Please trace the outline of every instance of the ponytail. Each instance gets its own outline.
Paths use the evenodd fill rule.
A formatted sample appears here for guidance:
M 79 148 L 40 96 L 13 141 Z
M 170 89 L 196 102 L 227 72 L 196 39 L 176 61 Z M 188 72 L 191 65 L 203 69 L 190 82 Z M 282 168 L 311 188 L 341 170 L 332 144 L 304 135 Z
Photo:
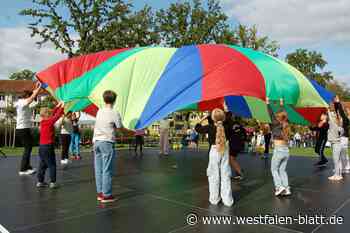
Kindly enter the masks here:
M 225 145 L 226 141 L 225 130 L 223 124 L 224 119 L 225 121 L 225 114 L 223 110 L 219 109 L 214 109 L 212 113 L 212 118 L 215 124 L 216 128 L 216 138 L 215 142 L 216 148 L 219 154 L 223 155 L 225 151 Z
M 216 124 L 216 147 L 219 154 L 223 155 L 225 151 L 225 145 L 226 139 L 224 126 L 222 121 L 218 121 Z

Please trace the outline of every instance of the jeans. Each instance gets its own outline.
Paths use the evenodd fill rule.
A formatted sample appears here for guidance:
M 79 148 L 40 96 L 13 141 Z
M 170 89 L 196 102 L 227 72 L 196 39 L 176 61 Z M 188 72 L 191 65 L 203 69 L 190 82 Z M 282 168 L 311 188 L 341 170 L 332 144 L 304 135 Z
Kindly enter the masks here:
M 50 177 L 51 182 L 56 182 L 56 160 L 55 156 L 54 145 L 52 144 L 48 144 L 50 145 L 40 145 L 39 148 L 39 154 L 40 160 L 39 164 L 38 177 L 38 181 L 42 183 L 43 181 L 44 183 L 46 169 L 48 168 L 49 169 Z
M 71 135 L 69 134 L 61 134 L 61 143 L 62 149 L 61 147 L 62 153 L 61 158 L 62 160 L 67 159 L 68 159 L 69 150 L 71 139 Z
M 345 170 L 349 170 L 350 168 L 350 162 L 348 154 L 348 149 L 349 139 L 346 137 L 341 137 L 341 142 L 342 146 L 341 153 L 341 165 L 342 171 Z
M 97 141 L 94 143 L 95 161 L 94 159 L 95 167 L 95 176 L 97 193 L 103 193 L 104 196 L 108 196 L 112 195 L 112 179 L 114 167 L 114 161 L 116 154 L 114 148 L 114 143 L 109 142 L 105 141 Z
M 27 128 L 23 129 L 18 129 L 17 128 L 16 133 L 19 137 L 23 146 L 24 146 L 24 149 L 22 157 L 21 166 L 20 171 L 26 171 L 32 168 L 30 164 L 31 155 L 32 149 L 33 138 L 31 133 L 31 129 L 30 128 Z
M 71 136 L 70 148 L 69 149 L 71 154 L 76 155 L 80 155 L 80 133 L 72 133 Z
M 214 205 L 218 204 L 221 198 L 225 206 L 231 206 L 234 202 L 232 195 L 231 182 L 231 168 L 229 162 L 229 158 L 228 147 L 225 151 L 223 155 L 218 153 L 215 145 L 212 145 L 210 150 L 209 157 L 209 162 L 207 170 L 207 173 L 209 185 L 209 202 Z
M 334 171 L 335 171 L 334 175 L 337 176 L 342 176 L 341 156 L 342 146 L 341 142 L 336 142 L 331 144 L 332 151 L 332 155 L 335 168 Z
M 284 145 L 275 145 L 274 151 L 273 152 L 273 156 L 271 162 L 271 170 L 275 187 L 278 188 L 289 188 L 288 177 L 286 170 L 287 163 L 289 159 L 289 150 L 288 146 Z

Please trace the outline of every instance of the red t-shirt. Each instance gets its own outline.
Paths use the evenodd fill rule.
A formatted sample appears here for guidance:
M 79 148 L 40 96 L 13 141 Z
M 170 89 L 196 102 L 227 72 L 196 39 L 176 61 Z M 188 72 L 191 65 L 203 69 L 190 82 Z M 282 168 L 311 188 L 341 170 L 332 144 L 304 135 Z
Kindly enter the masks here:
M 56 107 L 53 111 L 52 115 L 50 118 L 46 119 L 42 119 L 40 123 L 40 145 L 44 145 L 53 144 L 54 142 L 54 137 L 55 129 L 54 125 L 57 120 L 63 115 L 64 110 L 65 109 Z

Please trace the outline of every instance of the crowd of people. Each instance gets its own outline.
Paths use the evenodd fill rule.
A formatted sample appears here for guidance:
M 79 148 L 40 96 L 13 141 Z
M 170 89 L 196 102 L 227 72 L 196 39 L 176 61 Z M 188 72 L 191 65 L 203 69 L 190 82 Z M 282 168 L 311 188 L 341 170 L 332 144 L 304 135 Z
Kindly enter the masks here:
M 313 137 L 305 137 L 298 133 L 292 135 L 287 113 L 284 109 L 283 99 L 276 101 L 265 100 L 272 122 L 268 124 L 259 124 L 259 129 L 252 134 L 248 134 L 239 117 L 233 116 L 231 112 L 226 112 L 221 109 L 215 109 L 209 114 L 203 117 L 195 127 L 186 131 L 182 143 L 191 144 L 198 149 L 199 134 L 206 135 L 209 143 L 209 160 L 207 170 L 209 189 L 209 202 L 215 205 L 222 201 L 224 205 L 230 206 L 234 203 L 231 186 L 231 178 L 239 180 L 243 179 L 244 172 L 237 160 L 237 156 L 245 149 L 247 143 L 257 152 L 263 154 L 262 158 L 268 159 L 270 147 L 272 143 L 273 151 L 271 161 L 271 171 L 275 188 L 274 195 L 279 196 L 287 196 L 292 194 L 288 179 L 287 168 L 289 157 L 289 149 L 290 145 L 302 146 L 307 138 L 313 141 L 311 145 L 315 145 L 315 152 L 320 156 L 316 166 L 324 166 L 328 161 L 324 154 L 325 145 L 328 141 L 331 147 L 334 165 L 334 174 L 329 179 L 335 181 L 343 180 L 343 173 L 350 173 L 350 163 L 348 155 L 349 119 L 350 113 L 349 109 L 344 109 L 337 96 L 327 112 L 321 115 L 318 124 L 311 127 Z M 79 147 L 80 141 L 79 123 L 80 113 L 68 112 L 64 114 L 64 102 L 59 102 L 53 110 L 45 107 L 40 110 L 41 121 L 40 125 L 39 166 L 37 174 L 38 181 L 36 187 L 41 188 L 46 187 L 57 188 L 56 177 L 56 160 L 54 142 L 55 126 L 59 128 L 62 150 L 61 163 L 64 167 L 72 160 L 80 160 L 81 156 Z M 112 191 L 112 177 L 114 169 L 116 130 L 135 135 L 135 154 L 139 150 L 142 156 L 145 130 L 130 131 L 124 128 L 119 112 L 115 110 L 114 105 L 118 94 L 108 90 L 103 93 L 104 106 L 97 111 L 93 139 L 94 162 L 97 200 L 106 203 L 115 201 Z M 41 87 L 38 83 L 32 92 L 25 92 L 16 104 L 17 114 L 17 133 L 23 142 L 24 148 L 19 175 L 31 175 L 36 172 L 30 162 L 33 139 L 31 133 L 31 113 L 29 107 L 38 94 Z M 160 121 L 160 155 L 169 155 L 169 119 L 166 118 Z M 45 173 L 48 168 L 50 176 L 50 183 L 45 183 Z M 271 105 L 277 105 L 278 110 L 273 113 Z

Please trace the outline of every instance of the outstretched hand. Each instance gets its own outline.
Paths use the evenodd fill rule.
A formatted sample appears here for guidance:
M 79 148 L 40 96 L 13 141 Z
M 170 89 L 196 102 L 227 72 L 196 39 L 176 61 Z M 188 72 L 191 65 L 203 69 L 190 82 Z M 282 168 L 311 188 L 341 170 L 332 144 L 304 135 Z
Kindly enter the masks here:
M 206 113 L 202 118 L 200 121 L 201 122 L 202 122 L 207 119 L 208 119 L 209 116 L 210 118 L 210 113 Z
M 334 98 L 334 102 L 337 103 L 341 102 L 340 101 L 340 99 L 338 95 L 337 94 Z
M 42 86 L 43 85 L 39 82 L 36 82 L 35 85 L 35 90 L 37 90 L 41 88 Z
M 63 101 L 60 101 L 57 106 L 57 107 L 62 108 L 64 108 L 65 104 Z

